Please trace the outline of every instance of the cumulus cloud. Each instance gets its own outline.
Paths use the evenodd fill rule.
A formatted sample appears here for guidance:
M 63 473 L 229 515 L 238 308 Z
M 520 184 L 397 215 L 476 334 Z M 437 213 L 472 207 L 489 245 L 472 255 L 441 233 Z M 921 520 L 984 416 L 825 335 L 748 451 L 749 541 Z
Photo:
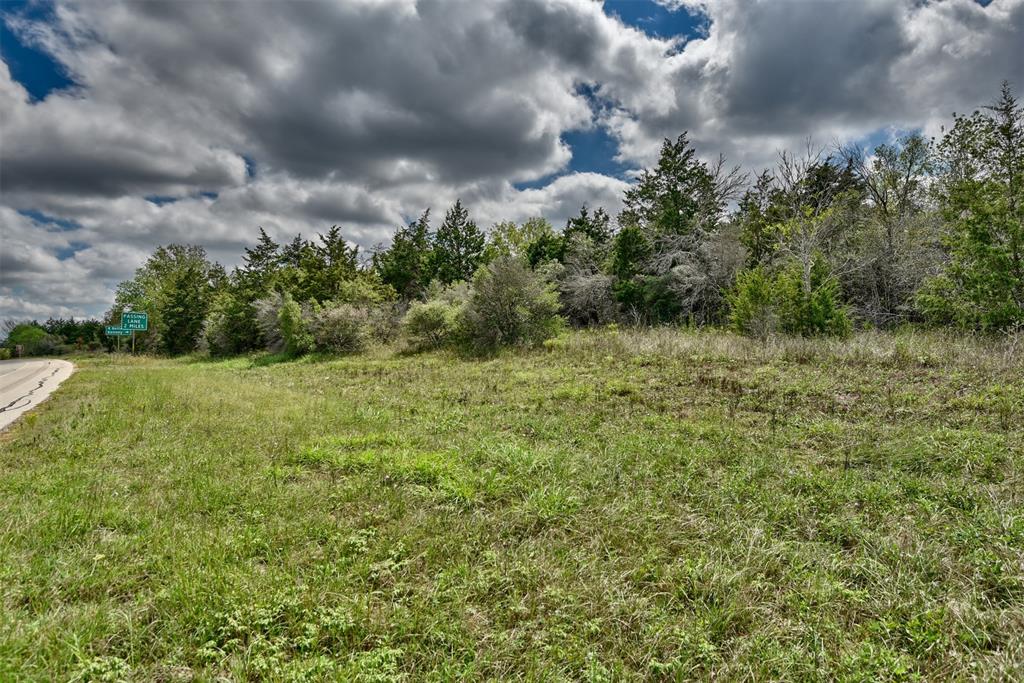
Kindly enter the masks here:
M 822 143 L 859 139 L 882 128 L 936 130 L 951 112 L 972 109 L 992 98 L 1002 78 L 1023 78 L 1024 0 L 995 0 L 985 8 L 972 0 L 773 0 L 658 0 L 663 6 L 704 14 L 708 28 L 695 38 L 661 38 L 627 24 L 593 0 L 400 0 L 282 3 L 205 3 L 57 0 L 49 14 L 5 12 L 2 18 L 21 40 L 51 55 L 75 84 L 36 101 L 0 61 L 0 316 L 101 312 L 109 303 L 113 284 L 130 275 L 157 243 L 197 242 L 230 267 L 261 226 L 280 239 L 340 224 L 350 239 L 366 248 L 387 240 L 393 229 L 430 207 L 436 217 L 460 196 L 481 225 L 542 214 L 559 226 L 584 203 L 617 212 L 626 180 L 570 166 L 573 152 L 562 136 L 569 131 L 603 129 L 617 145 L 618 161 L 629 169 L 652 163 L 663 138 L 686 130 L 708 158 L 720 152 L 752 169 L 771 162 L 777 149 L 800 145 L 809 133 Z
M 771 164 L 777 150 L 798 148 L 810 134 L 822 145 L 859 139 L 883 128 L 936 130 L 955 111 L 970 111 L 993 99 L 1003 79 L 1010 79 L 1019 93 L 1024 85 L 1024 0 L 995 0 L 986 7 L 973 0 L 863 0 L 852 2 L 846 0 L 747 2 L 743 0 L 666 0 L 665 4 L 705 12 L 711 22 L 708 33 L 662 61 L 673 94 L 653 105 L 643 100 L 622 99 L 620 108 L 609 113 L 606 121 L 618 137 L 622 159 L 649 164 L 662 138 L 686 129 L 704 152 L 719 151 L 750 168 Z
M 602 207 L 613 216 L 621 210 L 623 194 L 628 187 L 628 182 L 597 173 L 573 173 L 558 178 L 543 187 L 509 191 L 503 198 L 480 201 L 478 215 L 485 226 L 504 220 L 521 221 L 533 216 L 545 216 L 557 227 L 563 226 L 570 216 L 576 215 L 585 203 L 592 208 Z
M 6 319 L 54 315 L 81 315 L 105 306 L 113 293 L 109 285 L 91 275 L 102 270 L 98 265 L 103 262 L 104 253 L 123 249 L 116 244 L 91 247 L 76 239 L 75 230 L 69 230 L 19 214 L 8 207 L 0 206 L 0 230 L 3 246 L 0 251 L 0 311 Z

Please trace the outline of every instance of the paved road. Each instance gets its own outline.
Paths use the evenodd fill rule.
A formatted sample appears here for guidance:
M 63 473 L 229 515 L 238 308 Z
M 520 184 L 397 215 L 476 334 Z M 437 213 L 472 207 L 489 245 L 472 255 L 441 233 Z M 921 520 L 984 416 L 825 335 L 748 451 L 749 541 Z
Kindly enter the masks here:
M 74 370 L 73 364 L 67 361 L 54 359 L 26 359 L 16 360 L 0 361 L 0 431 L 4 430 L 21 415 L 34 407 L 47 398 Z

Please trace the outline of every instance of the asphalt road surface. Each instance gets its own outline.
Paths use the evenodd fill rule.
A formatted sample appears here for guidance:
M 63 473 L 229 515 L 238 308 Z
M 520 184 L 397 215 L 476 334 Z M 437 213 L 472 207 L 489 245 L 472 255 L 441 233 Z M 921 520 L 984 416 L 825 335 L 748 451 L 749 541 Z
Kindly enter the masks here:
M 44 400 L 66 379 L 72 374 L 74 367 L 71 362 L 55 359 L 22 359 L 17 360 L 0 361 L 0 431 L 4 430 L 21 415 L 34 407 Z

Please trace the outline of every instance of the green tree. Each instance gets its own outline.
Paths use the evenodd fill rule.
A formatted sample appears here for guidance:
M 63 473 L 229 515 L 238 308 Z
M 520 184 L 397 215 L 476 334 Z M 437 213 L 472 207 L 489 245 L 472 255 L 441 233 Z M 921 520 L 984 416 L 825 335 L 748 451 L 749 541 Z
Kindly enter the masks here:
M 612 248 L 611 269 L 616 278 L 613 290 L 625 313 L 637 321 L 666 321 L 685 316 L 703 320 L 716 317 L 722 305 L 724 289 L 733 278 L 721 278 L 717 271 L 723 261 L 715 253 L 721 245 L 719 239 L 726 206 L 746 180 L 738 168 L 726 172 L 722 158 L 712 167 L 699 160 L 685 133 L 674 140 L 665 139 L 656 168 L 644 170 L 637 181 L 625 194 L 623 211 L 619 215 L 620 232 Z
M 941 208 L 947 227 L 944 242 L 949 258 L 944 272 L 927 282 L 917 300 L 923 311 L 933 322 L 952 322 L 964 327 L 1001 330 L 1024 321 L 1024 114 L 1008 84 L 1004 83 L 1000 98 L 983 112 L 956 117 L 954 125 L 939 144 L 938 157 L 942 170 L 939 188 Z
M 240 289 L 234 276 L 230 285 L 217 293 L 211 302 L 204 329 L 204 338 L 209 352 L 213 355 L 230 355 L 263 348 L 264 342 L 257 322 L 255 299 L 250 299 Z
M 643 171 L 638 180 L 625 194 L 623 210 L 619 218 L 620 225 L 633 225 L 643 229 L 652 235 L 686 235 L 698 230 L 710 231 L 715 228 L 725 206 L 726 198 L 717 183 L 715 176 L 705 163 L 699 160 L 685 132 L 674 141 L 665 138 L 657 166 Z
M 164 351 L 173 355 L 190 352 L 195 349 L 208 310 L 210 298 L 209 283 L 198 263 L 186 262 L 181 267 L 170 272 L 164 289 L 158 301 L 158 309 L 163 326 L 162 335 Z
M 336 300 L 344 284 L 357 276 L 359 272 L 358 255 L 358 247 L 349 245 L 337 226 L 332 226 L 325 235 L 319 235 L 320 244 L 314 244 L 301 261 L 307 285 L 304 289 L 304 300 L 315 300 L 321 302 Z
M 548 241 L 554 230 L 550 222 L 541 217 L 531 217 L 520 225 L 512 221 L 507 221 L 495 224 L 489 231 L 483 257 L 485 263 L 489 263 L 499 257 L 508 256 L 519 258 L 527 258 L 527 252 L 531 244 L 539 240 Z
M 226 286 L 214 298 L 211 302 L 205 327 L 204 338 L 211 355 L 225 355 L 260 349 L 266 345 L 257 322 L 256 302 L 269 294 L 279 283 L 284 260 L 281 248 L 261 226 L 256 246 L 244 248 L 242 264 L 233 271 Z
M 76 321 L 73 317 L 68 319 L 49 319 L 41 326 L 47 333 L 54 336 L 64 343 L 74 345 L 79 348 L 89 346 L 94 348 L 103 343 L 104 339 L 102 322 L 88 319 Z
M 612 288 L 614 297 L 627 312 L 636 319 L 647 318 L 648 303 L 650 299 L 649 283 L 644 274 L 647 264 L 653 253 L 653 248 L 650 240 L 642 229 L 634 225 L 623 227 L 616 236 L 612 245 L 610 261 L 610 270 L 615 279 Z
M 244 248 L 243 263 L 238 270 L 237 277 L 240 288 L 252 294 L 252 299 L 256 299 L 269 292 L 272 287 L 273 281 L 282 264 L 282 257 L 280 245 L 270 238 L 263 227 L 259 227 L 260 234 L 257 243 L 253 248 Z
M 751 268 L 769 262 L 776 252 L 779 238 L 778 224 L 782 221 L 779 192 L 771 172 L 766 170 L 758 176 L 754 185 L 744 193 L 738 204 L 736 220 L 740 227 L 740 240 L 746 250 L 747 265 Z
M 469 218 L 468 211 L 458 199 L 447 213 L 435 236 L 433 247 L 433 269 L 436 278 L 444 284 L 449 284 L 456 281 L 469 281 L 482 261 L 486 237 L 479 229 L 474 221 Z
M 531 219 L 537 221 L 531 228 L 532 236 L 525 249 L 526 261 L 532 268 L 536 268 L 542 264 L 560 262 L 564 259 L 566 244 L 564 236 L 556 233 L 552 225 L 545 219 Z
M 40 355 L 53 353 L 58 351 L 59 338 L 55 335 L 50 334 L 42 327 L 35 322 L 21 322 L 13 325 L 9 330 L 4 345 L 11 349 L 20 346 L 24 356 Z
M 610 242 L 612 235 L 610 224 L 610 218 L 603 208 L 599 208 L 591 215 L 587 206 L 583 205 L 578 216 L 569 217 L 563 235 L 567 242 L 581 238 L 588 239 L 596 245 L 601 246 Z
M 740 333 L 763 338 L 776 332 L 804 336 L 847 336 L 852 326 L 842 302 L 839 282 L 829 272 L 827 262 L 819 257 L 812 263 L 810 292 L 805 289 L 804 273 L 799 263 L 794 262 L 772 275 L 762 265 L 741 273 L 728 297 L 731 327 Z
M 392 287 L 398 296 L 405 302 L 420 298 L 426 290 L 433 276 L 432 262 L 433 237 L 430 231 L 428 208 L 418 220 L 398 230 L 388 248 L 379 250 L 373 256 L 373 269 L 377 272 L 384 283 Z
M 174 244 L 158 247 L 141 268 L 137 269 L 133 278 L 117 285 L 114 305 L 108 316 L 110 323 L 118 322 L 123 311 L 143 311 L 149 314 L 149 330 L 138 335 L 144 348 L 173 354 L 187 352 L 195 349 L 211 303 L 216 292 L 225 287 L 227 279 L 222 267 L 208 260 L 204 249 L 198 246 Z
M 318 288 L 324 283 L 323 272 L 325 264 L 316 244 L 300 235 L 295 236 L 291 242 L 282 248 L 281 263 L 273 279 L 274 289 L 283 292 L 287 292 L 297 301 L 304 302 L 317 299 L 322 293 Z

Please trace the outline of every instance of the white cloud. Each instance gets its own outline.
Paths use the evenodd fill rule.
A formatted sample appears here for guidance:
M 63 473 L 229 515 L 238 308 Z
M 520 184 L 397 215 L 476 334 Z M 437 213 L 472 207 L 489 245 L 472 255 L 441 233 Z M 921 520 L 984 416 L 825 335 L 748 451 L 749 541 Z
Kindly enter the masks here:
M 606 121 L 621 142 L 620 155 L 628 161 L 650 163 L 662 138 L 688 129 L 699 148 L 709 155 L 719 151 L 752 169 L 771 164 L 777 150 L 798 148 L 809 135 L 821 144 L 858 139 L 884 127 L 935 129 L 955 111 L 973 110 L 994 98 L 1003 79 L 1010 79 L 1020 93 L 1024 86 L 1024 0 L 995 0 L 986 8 L 971 0 L 863 0 L 856 2 L 845 0 L 748 2 L 744 0 L 684 0 L 666 3 L 705 12 L 711 21 L 708 36 L 688 42 L 683 50 L 661 62 L 673 92 L 653 105 L 641 99 L 625 99 Z

